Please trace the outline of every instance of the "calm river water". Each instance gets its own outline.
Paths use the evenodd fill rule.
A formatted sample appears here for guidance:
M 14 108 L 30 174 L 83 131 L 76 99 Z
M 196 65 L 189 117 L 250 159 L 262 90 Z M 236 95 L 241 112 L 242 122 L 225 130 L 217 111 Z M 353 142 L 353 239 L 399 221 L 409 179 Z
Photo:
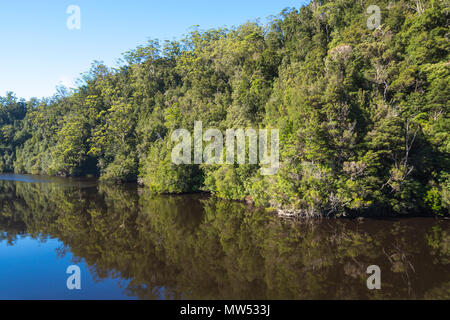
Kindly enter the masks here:
M 99 184 L 94 180 L 53 178 L 18 175 L 0 175 L 0 299 L 450 299 L 450 221 L 427 218 L 407 218 L 383 220 L 362 220 L 324 219 L 319 221 L 297 222 L 280 219 L 262 210 L 255 210 L 242 203 L 218 200 L 204 195 L 156 196 L 139 189 L 135 184 L 118 187 Z M 367 266 L 378 265 L 381 271 L 381 290 L 367 289 Z M 77 265 L 81 271 L 81 290 L 68 290 L 66 282 L 71 275 L 65 272 L 70 265 Z

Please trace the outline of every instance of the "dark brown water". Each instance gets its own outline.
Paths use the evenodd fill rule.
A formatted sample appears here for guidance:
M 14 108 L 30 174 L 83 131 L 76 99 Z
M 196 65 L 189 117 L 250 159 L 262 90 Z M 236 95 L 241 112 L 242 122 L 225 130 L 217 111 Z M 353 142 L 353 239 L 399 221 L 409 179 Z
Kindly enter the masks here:
M 296 222 L 280 219 L 262 210 L 253 210 L 240 203 L 223 201 L 201 195 L 165 196 L 154 196 L 132 185 L 119 187 L 99 185 L 95 180 L 42 178 L 13 175 L 0 175 L 0 299 L 274 299 L 450 299 L 450 221 L 422 218 L 382 220 L 329 220 Z M 74 264 L 79 265 L 82 273 L 82 290 L 69 291 L 66 286 L 66 267 Z M 369 276 L 366 272 L 369 265 L 378 265 L 381 270 L 381 290 L 369 290 L 365 282 Z

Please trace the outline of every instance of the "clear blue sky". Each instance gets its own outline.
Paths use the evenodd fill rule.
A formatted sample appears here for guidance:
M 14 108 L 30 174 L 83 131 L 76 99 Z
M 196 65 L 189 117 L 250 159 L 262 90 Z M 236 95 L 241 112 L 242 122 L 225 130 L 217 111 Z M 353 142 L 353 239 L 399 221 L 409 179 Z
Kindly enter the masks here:
M 122 53 L 144 43 L 149 39 L 171 40 L 178 39 L 187 32 L 191 26 L 199 25 L 202 30 L 217 27 L 231 27 L 260 18 L 262 23 L 271 15 L 275 15 L 288 6 L 298 8 L 307 0 L 230 0 L 224 1 L 206 0 L 72 0 L 7 0 L 0 3 L 0 37 L 2 44 L 0 51 L 0 96 L 4 96 L 7 91 L 14 91 L 18 97 L 28 98 L 52 96 L 56 86 L 60 84 L 71 86 L 81 73 L 89 70 L 91 63 L 95 60 L 103 61 L 109 66 L 115 66 Z M 66 22 L 70 15 L 65 12 L 69 5 L 78 5 L 81 10 L 81 30 L 68 30 Z

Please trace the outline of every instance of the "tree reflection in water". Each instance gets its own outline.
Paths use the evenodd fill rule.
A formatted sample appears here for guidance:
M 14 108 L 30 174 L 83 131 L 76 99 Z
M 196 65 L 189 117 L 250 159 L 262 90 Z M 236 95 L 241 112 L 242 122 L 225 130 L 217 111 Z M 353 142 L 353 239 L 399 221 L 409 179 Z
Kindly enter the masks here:
M 14 181 L 0 181 L 0 241 L 6 241 L 13 245 L 19 235 L 29 235 L 35 238 L 56 237 L 65 244 L 57 253 L 63 257 L 68 251 L 80 259 L 85 259 L 96 279 L 115 278 L 130 280 L 124 293 L 144 299 L 404 299 L 450 299 L 450 276 L 448 272 L 450 261 L 450 221 L 429 219 L 368 220 L 361 221 L 328 219 L 312 221 L 289 221 L 278 218 L 265 211 L 251 208 L 242 203 L 218 200 L 204 195 L 155 196 L 130 184 L 122 187 L 94 184 L 26 183 Z M 368 265 L 380 265 L 382 289 L 370 291 L 366 286 Z

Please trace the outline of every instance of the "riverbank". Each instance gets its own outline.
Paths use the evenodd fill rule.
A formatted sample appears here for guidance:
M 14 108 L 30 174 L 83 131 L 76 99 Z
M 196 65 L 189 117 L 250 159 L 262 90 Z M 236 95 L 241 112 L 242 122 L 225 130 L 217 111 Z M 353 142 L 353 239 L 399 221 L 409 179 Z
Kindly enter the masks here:
M 364 211 L 345 212 L 341 214 L 337 215 L 330 214 L 326 212 L 318 213 L 312 213 L 307 211 L 288 209 L 278 209 L 271 206 L 256 206 L 250 196 L 242 200 L 236 200 L 224 199 L 208 191 L 200 191 L 198 192 L 168 193 L 162 193 L 163 195 L 170 196 L 197 195 L 203 195 L 213 197 L 224 200 L 245 204 L 249 210 L 264 210 L 283 218 L 294 219 L 310 219 L 333 218 L 351 219 L 366 218 L 417 218 L 421 217 L 430 218 L 439 218 L 446 219 L 450 218 L 450 214 L 438 216 L 429 213 L 427 214 L 413 213 L 400 215 L 385 209 L 372 209 Z M 132 182 L 115 184 L 111 182 L 106 182 L 102 181 L 98 178 L 92 177 L 64 177 L 40 175 L 5 173 L 0 173 L 0 180 L 6 180 L 41 183 L 46 182 L 54 182 L 59 184 L 70 185 L 87 186 L 91 187 L 99 185 L 99 184 L 125 186 L 128 188 L 134 188 L 140 192 L 150 192 L 144 184 Z

